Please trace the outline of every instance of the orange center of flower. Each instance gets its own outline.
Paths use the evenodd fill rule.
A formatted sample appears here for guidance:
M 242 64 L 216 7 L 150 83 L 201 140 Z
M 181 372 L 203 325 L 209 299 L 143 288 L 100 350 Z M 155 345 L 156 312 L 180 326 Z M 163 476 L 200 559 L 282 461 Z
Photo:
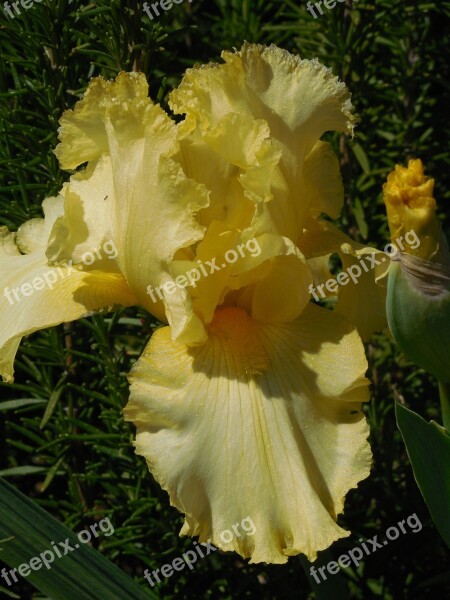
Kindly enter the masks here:
M 270 361 L 262 339 L 262 326 L 248 316 L 244 309 L 236 307 L 227 307 L 216 311 L 213 319 L 209 327 L 210 334 L 216 338 L 222 346 L 230 363 L 230 367 L 238 377 L 260 374 L 269 369 Z

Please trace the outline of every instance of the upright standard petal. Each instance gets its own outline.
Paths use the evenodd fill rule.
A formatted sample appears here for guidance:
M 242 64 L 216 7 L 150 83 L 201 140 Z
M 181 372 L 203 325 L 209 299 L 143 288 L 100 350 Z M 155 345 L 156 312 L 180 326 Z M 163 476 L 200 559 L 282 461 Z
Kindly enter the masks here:
M 193 309 L 190 297 L 185 289 L 176 288 L 174 293 L 167 292 L 168 286 L 175 287 L 172 275 L 171 263 L 177 251 L 195 244 L 203 237 L 204 229 L 195 218 L 197 212 L 208 205 L 208 192 L 204 185 L 186 177 L 176 157 L 179 151 L 177 126 L 159 106 L 153 104 L 147 95 L 148 88 L 143 75 L 121 73 L 114 82 L 106 82 L 100 78 L 92 81 L 83 99 L 61 119 L 60 144 L 57 153 L 63 165 L 75 166 L 84 160 L 90 160 L 87 170 L 72 177 L 65 192 L 66 200 L 65 222 L 59 222 L 59 232 L 55 227 L 51 250 L 59 256 L 79 256 L 90 239 L 98 240 L 110 234 L 118 250 L 117 264 L 140 305 L 171 325 L 174 337 L 190 343 L 199 343 L 205 339 L 204 327 Z M 76 155 L 71 151 L 75 134 L 82 136 L 88 150 L 75 161 Z M 153 302 L 149 290 L 162 289 L 162 302 Z
M 342 511 L 344 495 L 369 473 L 371 460 L 367 425 L 361 411 L 361 403 L 369 400 L 368 383 L 364 376 L 367 366 L 362 345 L 356 331 L 342 317 L 310 304 L 300 318 L 289 324 L 265 325 L 250 318 L 243 309 L 232 307 L 219 310 L 208 329 L 208 341 L 200 348 L 189 348 L 171 340 L 169 327 L 158 330 L 130 375 L 131 397 L 124 416 L 137 426 L 136 452 L 145 457 L 153 474 L 170 496 L 171 503 L 187 515 L 181 535 L 197 535 L 224 550 L 233 550 L 255 562 L 285 563 L 288 556 L 303 553 L 311 560 L 336 539 L 349 535 L 336 524 L 336 517 Z M 253 535 L 225 539 L 221 533 L 249 516 L 257 529 Z
M 242 290 L 233 295 L 238 304 L 247 307 L 259 319 L 282 322 L 298 317 L 308 299 L 308 294 L 302 293 L 311 281 L 311 274 L 298 248 L 287 257 L 285 240 L 296 241 L 307 218 L 316 218 L 322 211 L 334 217 L 339 214 L 344 199 L 338 161 L 329 144 L 318 140 L 324 131 L 335 128 L 351 132 L 354 123 L 348 91 L 329 71 L 314 61 L 303 61 L 273 46 L 269 48 L 245 44 L 239 53 L 223 53 L 224 65 L 213 64 L 188 70 L 178 89 L 171 93 L 170 103 L 174 111 L 187 116 L 180 126 L 180 160 L 186 174 L 211 188 L 210 205 L 199 213 L 198 220 L 207 228 L 203 241 L 193 250 L 192 265 L 214 246 L 220 232 L 222 242 L 219 255 L 226 251 L 225 240 L 236 240 L 236 245 L 254 237 L 259 240 L 266 236 L 279 237 L 270 246 L 272 254 L 263 253 L 267 262 L 261 269 L 262 258 L 253 261 L 254 267 L 243 261 L 228 271 L 230 278 L 222 271 L 190 291 L 197 312 L 209 322 L 220 300 L 229 303 L 229 290 Z M 286 99 L 296 96 L 296 100 L 286 106 Z M 245 276 L 241 277 L 239 271 L 245 265 Z M 245 279 L 247 287 L 242 289 Z
M 212 64 L 188 70 L 180 85 L 170 96 L 170 107 L 177 113 L 187 115 L 182 129 L 190 134 L 195 131 L 196 145 L 181 143 L 182 150 L 205 155 L 199 139 L 215 154 L 234 166 L 236 170 L 230 173 L 240 184 L 245 195 L 255 206 L 252 224 L 255 234 L 271 231 L 293 239 L 297 238 L 307 215 L 322 210 L 336 217 L 342 205 L 342 186 L 340 182 L 338 161 L 326 143 L 318 144 L 320 136 L 327 130 L 352 132 L 354 121 L 348 89 L 330 71 L 316 61 L 304 60 L 274 46 L 267 47 L 245 43 L 239 52 L 222 54 L 225 64 Z M 185 163 L 195 168 L 195 159 Z M 326 180 L 319 176 L 322 171 L 327 173 Z M 242 207 L 246 210 L 246 203 L 242 201 Z
M 64 113 L 60 121 L 59 137 L 61 142 L 56 149 L 55 153 L 63 169 L 74 169 L 85 162 L 96 160 L 108 151 L 107 137 L 104 125 L 105 114 L 112 103 L 119 104 L 133 99 L 136 105 L 148 103 L 148 86 L 145 76 L 141 73 L 122 73 L 113 81 L 109 81 L 101 77 L 93 78 L 90 82 L 83 99 L 78 102 L 74 110 L 69 110 Z

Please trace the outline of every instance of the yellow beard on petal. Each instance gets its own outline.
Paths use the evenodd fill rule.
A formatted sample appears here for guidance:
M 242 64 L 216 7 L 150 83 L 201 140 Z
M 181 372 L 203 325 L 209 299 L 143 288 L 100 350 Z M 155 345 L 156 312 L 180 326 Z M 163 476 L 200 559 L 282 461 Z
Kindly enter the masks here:
M 250 318 L 244 309 L 235 307 L 229 307 L 217 310 L 209 327 L 209 332 L 224 346 L 224 350 L 228 351 L 235 359 L 234 369 L 238 377 L 252 376 L 267 371 L 270 365 L 270 361 L 259 335 L 260 327 L 254 320 Z

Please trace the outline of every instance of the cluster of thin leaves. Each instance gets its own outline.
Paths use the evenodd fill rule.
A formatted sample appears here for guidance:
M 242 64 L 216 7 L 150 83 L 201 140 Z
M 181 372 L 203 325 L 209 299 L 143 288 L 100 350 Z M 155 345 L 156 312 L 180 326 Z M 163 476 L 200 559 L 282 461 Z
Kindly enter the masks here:
M 348 84 L 361 120 L 353 142 L 339 135 L 331 138 L 340 157 L 347 196 L 341 224 L 353 237 L 382 248 L 389 240 L 380 186 L 395 163 L 419 156 L 436 180 L 437 197 L 443 212 L 450 197 L 450 158 L 447 151 L 450 125 L 445 113 L 449 105 L 448 26 L 450 2 L 393 1 L 385 0 L 345 2 L 314 20 L 299 0 L 195 0 L 177 5 L 152 22 L 144 15 L 141 2 L 116 0 L 44 0 L 12 20 L 0 11 L 0 222 L 14 230 L 26 219 L 39 216 L 42 199 L 57 192 L 68 175 L 60 171 L 52 151 L 57 142 L 58 120 L 63 110 L 73 106 L 93 75 L 115 76 L 120 70 L 143 70 L 149 79 L 152 98 L 166 106 L 167 95 L 189 65 L 219 59 L 221 50 L 241 46 L 243 41 L 275 43 L 306 58 L 318 57 Z M 133 454 L 134 429 L 123 421 L 121 412 L 128 395 L 126 375 L 158 323 L 138 310 L 122 310 L 113 315 L 101 315 L 38 333 L 23 342 L 16 363 L 16 383 L 0 386 L 0 474 L 76 532 L 105 515 L 115 526 L 115 536 L 96 540 L 99 550 L 144 586 L 143 569 L 152 570 L 180 555 L 191 543 L 176 536 L 183 520 L 149 474 L 144 461 Z M 433 381 L 405 360 L 390 338 L 383 333 L 367 347 L 374 397 L 367 411 L 372 429 L 371 441 L 375 458 L 372 476 L 348 496 L 345 514 L 339 521 L 353 533 L 330 549 L 335 557 L 415 512 L 424 524 L 422 532 L 406 534 L 346 572 L 349 598 L 420 599 L 450 591 L 450 576 L 446 568 L 448 553 L 434 528 L 411 473 L 404 447 L 395 425 L 392 390 L 397 389 L 411 407 L 429 419 L 438 417 L 438 395 Z M 285 566 L 248 565 L 236 556 L 214 553 L 190 571 L 175 574 L 155 589 L 162 599 L 310 598 L 312 593 L 297 557 Z M 12 590 L 24 599 L 41 597 L 24 581 Z

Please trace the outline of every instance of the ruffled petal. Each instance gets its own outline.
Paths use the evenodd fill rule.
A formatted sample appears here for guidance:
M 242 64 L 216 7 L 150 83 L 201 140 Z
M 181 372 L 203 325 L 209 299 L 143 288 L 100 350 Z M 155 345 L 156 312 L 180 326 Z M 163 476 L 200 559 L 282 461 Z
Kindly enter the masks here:
M 170 274 L 170 263 L 179 249 L 192 245 L 203 237 L 204 230 L 194 218 L 195 213 L 208 204 L 208 195 L 204 187 L 185 176 L 180 165 L 168 156 L 178 151 L 175 125 L 159 107 L 151 105 L 138 117 L 143 130 L 129 128 L 128 115 L 123 105 L 111 111 L 108 131 L 115 196 L 115 227 L 119 252 L 119 263 L 131 288 L 135 291 L 141 305 L 152 311 L 153 305 L 146 289 L 150 284 L 154 287 L 163 286 L 164 305 L 168 321 L 173 326 L 173 335 L 187 343 L 202 342 L 205 336 L 202 324 L 193 311 L 190 298 L 185 289 L 177 288 L 174 294 L 167 292 L 167 284 L 174 282 Z
M 115 81 L 107 81 L 102 77 L 92 78 L 82 100 L 78 102 L 75 109 L 66 111 L 60 121 L 59 138 L 61 142 L 56 148 L 55 153 L 63 169 L 74 169 L 83 163 L 88 161 L 97 160 L 102 154 L 107 153 L 108 145 L 104 123 L 105 113 L 112 104 L 118 104 L 134 99 L 135 106 L 147 102 L 148 86 L 144 73 L 132 73 L 120 73 Z
M 316 146 L 320 136 L 327 130 L 352 132 L 354 124 L 349 93 L 344 85 L 327 69 L 316 61 L 303 60 L 274 46 L 266 47 L 245 43 L 240 52 L 222 54 L 225 64 L 212 64 L 187 70 L 181 84 L 170 96 L 170 106 L 176 113 L 187 115 L 182 128 L 185 134 L 194 132 L 212 151 L 239 169 L 239 181 L 247 198 L 253 201 L 255 207 L 252 225 L 254 235 L 271 231 L 295 240 L 300 235 L 305 217 L 320 210 L 329 211 L 330 215 L 337 215 L 342 201 L 342 185 L 336 182 L 336 159 L 332 160 L 329 145 Z M 326 172 L 328 181 L 324 184 L 319 175 Z
M 400 249 L 426 260 L 439 261 L 439 248 L 441 241 L 441 224 L 436 214 L 437 205 L 434 196 L 434 179 L 427 177 L 424 173 L 424 168 L 421 159 L 413 159 L 408 162 L 407 168 L 397 164 L 394 170 L 388 175 L 387 181 L 383 186 L 383 191 L 392 241 L 403 240 Z M 409 238 L 414 233 L 414 245 L 405 238 Z
M 281 236 L 270 234 L 264 234 L 258 237 L 247 239 L 244 231 L 224 231 L 222 223 L 214 222 L 209 228 L 204 238 L 197 247 L 195 256 L 190 261 L 182 260 L 172 262 L 173 277 L 197 271 L 199 280 L 187 288 L 192 299 L 194 308 L 205 324 L 212 320 L 214 312 L 219 305 L 237 305 L 245 308 L 257 319 L 267 322 L 286 322 L 297 317 L 309 301 L 308 287 L 312 280 L 311 272 L 303 256 L 293 242 Z
M 197 217 L 198 222 L 205 227 L 215 221 L 221 223 L 229 229 L 244 229 L 251 222 L 254 212 L 254 203 L 245 197 L 243 188 L 239 181 L 240 171 L 238 167 L 230 163 L 217 153 L 208 145 L 204 141 L 199 131 L 193 132 L 189 130 L 185 134 L 185 121 L 178 126 L 180 149 L 179 160 L 186 175 L 198 182 L 204 184 L 209 191 L 209 205 L 198 212 Z
M 153 474 L 170 496 L 171 503 L 187 515 L 181 535 L 198 535 L 201 542 L 211 538 L 213 544 L 224 550 L 233 550 L 255 562 L 285 563 L 288 556 L 303 553 L 311 560 L 334 541 L 349 534 L 336 524 L 336 516 L 342 511 L 345 494 L 369 473 L 371 460 L 367 424 L 361 412 L 361 404 L 370 398 L 364 374 L 367 365 L 362 344 L 356 332 L 345 319 L 324 309 L 310 304 L 299 319 L 286 325 L 264 325 L 248 317 L 244 309 L 226 308 L 218 311 L 208 330 L 210 336 L 203 346 L 191 349 L 171 340 L 170 328 L 158 329 L 130 375 L 131 397 L 124 416 L 137 426 L 136 452 L 145 457 Z M 249 517 L 256 527 L 253 535 L 229 536 L 221 534 Z
M 97 79 L 91 84 L 84 98 L 61 122 L 59 158 L 66 157 L 75 131 L 86 137 L 94 128 L 98 139 L 100 129 L 105 133 L 100 142 L 92 144 L 92 152 L 83 156 L 85 160 L 97 161 L 88 166 L 86 172 L 73 176 L 65 192 L 66 204 L 65 222 L 60 221 L 55 228 L 50 250 L 54 256 L 78 256 L 92 243 L 96 243 L 110 235 L 118 251 L 116 262 L 139 304 L 161 319 L 169 322 L 174 336 L 186 343 L 200 343 L 206 338 L 202 323 L 194 311 L 190 297 L 185 288 L 175 288 L 175 293 L 168 292 L 174 285 L 170 264 L 177 252 L 194 244 L 202 238 L 205 229 L 195 219 L 197 212 L 208 205 L 208 193 L 205 186 L 186 177 L 177 157 L 180 151 L 177 126 L 164 112 L 147 97 L 147 88 L 143 76 L 121 73 L 114 83 Z M 158 287 L 161 292 L 161 299 L 154 293 Z M 157 301 L 153 302 L 152 292 Z M 88 120 L 89 128 L 84 127 Z

